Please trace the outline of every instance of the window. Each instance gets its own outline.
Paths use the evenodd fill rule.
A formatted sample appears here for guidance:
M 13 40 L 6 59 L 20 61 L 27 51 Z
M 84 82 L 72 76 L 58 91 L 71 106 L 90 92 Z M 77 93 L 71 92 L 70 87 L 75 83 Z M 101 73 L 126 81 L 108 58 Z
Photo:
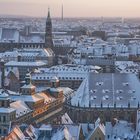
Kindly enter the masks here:
M 6 116 L 3 116 L 3 122 L 6 122 Z
M 1 104 L 3 104 L 0 106 L 4 107 L 4 101 L 3 100 Z
M 7 129 L 4 129 L 3 133 L 6 134 L 7 134 Z
M 107 135 L 108 139 L 110 138 L 110 135 Z

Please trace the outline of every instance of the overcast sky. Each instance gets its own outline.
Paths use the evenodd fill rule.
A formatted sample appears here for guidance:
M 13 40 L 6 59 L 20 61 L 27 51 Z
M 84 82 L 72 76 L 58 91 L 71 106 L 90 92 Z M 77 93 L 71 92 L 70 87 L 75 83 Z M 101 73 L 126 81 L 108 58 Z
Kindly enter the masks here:
M 54 17 L 60 17 L 61 13 L 61 6 L 63 3 L 64 7 L 64 16 L 67 17 L 102 17 L 100 16 L 108 17 L 112 17 L 116 16 L 123 17 L 140 17 L 140 0 L 0 0 L 0 15 L 18 15 L 37 16 L 46 16 L 48 7 L 49 6 L 51 10 L 51 15 Z

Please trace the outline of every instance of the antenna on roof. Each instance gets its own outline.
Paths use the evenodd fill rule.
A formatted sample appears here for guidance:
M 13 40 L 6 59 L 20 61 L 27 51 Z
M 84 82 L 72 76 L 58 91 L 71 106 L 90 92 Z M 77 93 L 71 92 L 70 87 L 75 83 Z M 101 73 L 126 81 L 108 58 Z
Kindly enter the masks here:
M 61 13 L 62 11 L 61 16 L 63 22 L 64 17 L 63 12 L 63 3 L 62 5 L 62 9 Z

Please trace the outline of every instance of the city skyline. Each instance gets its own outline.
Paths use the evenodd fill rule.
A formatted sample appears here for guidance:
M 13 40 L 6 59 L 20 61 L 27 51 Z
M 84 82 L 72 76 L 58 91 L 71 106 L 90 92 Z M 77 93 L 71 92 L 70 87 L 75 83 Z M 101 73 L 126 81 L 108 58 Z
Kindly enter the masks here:
M 111 17 L 140 17 L 140 1 L 138 0 L 119 0 L 115 1 L 109 0 L 87 0 L 89 1 L 83 0 L 75 0 L 77 1 L 71 0 L 72 1 L 64 0 L 53 0 L 49 1 L 43 0 L 38 1 L 36 0 L 12 0 L 12 2 L 9 0 L 1 0 L 0 5 L 0 15 L 17 15 L 32 16 L 43 17 L 47 15 L 47 11 L 49 6 L 51 10 L 52 17 L 60 17 L 61 15 L 61 8 L 63 3 L 64 11 L 64 17 Z

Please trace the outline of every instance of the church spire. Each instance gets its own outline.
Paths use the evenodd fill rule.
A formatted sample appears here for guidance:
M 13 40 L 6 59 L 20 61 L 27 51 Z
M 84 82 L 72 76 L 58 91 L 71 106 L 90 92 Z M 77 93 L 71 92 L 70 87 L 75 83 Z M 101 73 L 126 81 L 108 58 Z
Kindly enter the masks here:
M 45 48 L 53 48 L 53 44 L 52 35 L 52 24 L 50 12 L 50 8 L 48 8 L 48 16 L 46 22 L 46 27 L 45 40 Z
M 50 18 L 50 8 L 48 6 L 48 18 Z

